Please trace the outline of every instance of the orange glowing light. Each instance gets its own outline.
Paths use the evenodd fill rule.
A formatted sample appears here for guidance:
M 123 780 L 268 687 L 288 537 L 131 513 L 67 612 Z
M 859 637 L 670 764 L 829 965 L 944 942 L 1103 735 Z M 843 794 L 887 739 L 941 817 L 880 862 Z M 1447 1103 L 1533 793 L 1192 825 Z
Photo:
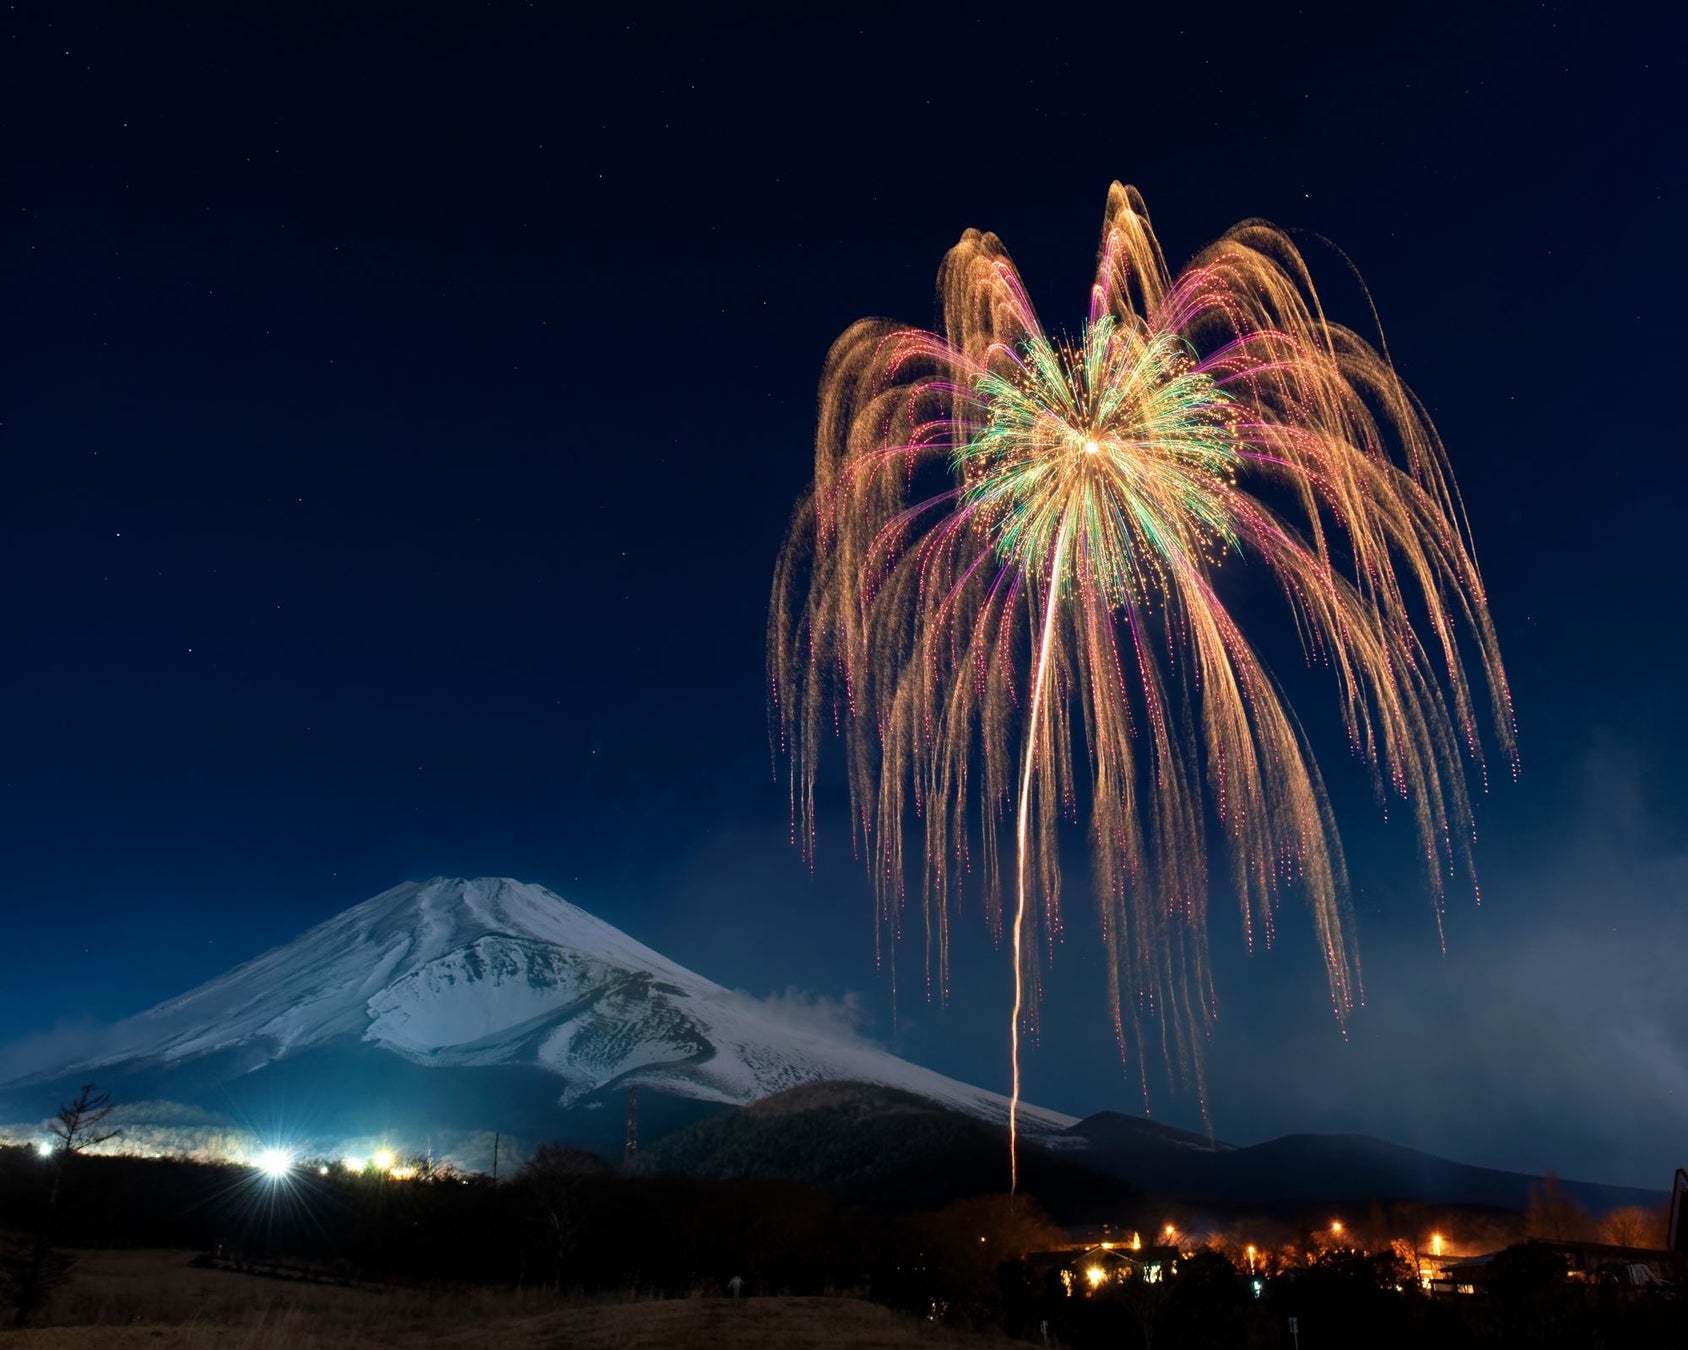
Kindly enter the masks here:
M 1444 1254 L 1444 1237 L 1439 1233 L 1431 1234 L 1431 1246 L 1433 1255 L 1439 1257 Z
M 1106 1273 L 1101 1266 L 1092 1265 L 1086 1269 L 1086 1277 L 1093 1288 L 1098 1286 L 1106 1279 Z

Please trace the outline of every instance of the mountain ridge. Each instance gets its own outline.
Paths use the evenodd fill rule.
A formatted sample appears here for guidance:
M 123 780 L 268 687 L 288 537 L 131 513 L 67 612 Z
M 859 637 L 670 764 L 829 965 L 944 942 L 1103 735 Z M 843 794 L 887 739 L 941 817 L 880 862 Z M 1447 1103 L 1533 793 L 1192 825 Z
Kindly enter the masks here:
M 1459 1163 L 1369 1135 L 1300 1133 L 1240 1146 L 1117 1112 L 1100 1112 L 1057 1134 L 1021 1145 L 1021 1186 L 1063 1222 L 1137 1222 L 1167 1203 L 1219 1213 L 1275 1213 L 1287 1218 L 1360 1204 L 1416 1203 L 1522 1213 L 1540 1177 Z M 799 1086 L 689 1126 L 659 1141 L 645 1157 L 646 1164 L 714 1178 L 750 1177 L 812 1185 L 852 1200 L 904 1208 L 930 1206 L 1002 1190 L 1007 1131 L 891 1088 L 840 1082 Z M 1560 1180 L 1561 1192 L 1598 1215 L 1622 1206 L 1656 1206 L 1663 1193 L 1578 1180 Z

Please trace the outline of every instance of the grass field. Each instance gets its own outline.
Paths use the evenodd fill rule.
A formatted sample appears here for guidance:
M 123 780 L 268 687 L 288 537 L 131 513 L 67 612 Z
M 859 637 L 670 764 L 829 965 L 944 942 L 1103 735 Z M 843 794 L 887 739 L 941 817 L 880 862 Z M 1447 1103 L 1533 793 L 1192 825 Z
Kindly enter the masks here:
M 987 1345 L 987 1339 L 944 1329 L 857 1299 L 808 1297 L 752 1299 L 618 1300 L 569 1301 L 542 1294 L 349 1288 L 303 1283 L 193 1267 L 191 1253 L 159 1251 L 80 1252 L 68 1282 L 56 1295 L 39 1328 L 0 1331 L 0 1350 L 160 1350 L 169 1346 L 208 1350 L 351 1350 L 420 1345 L 449 1350 L 538 1350 L 554 1346 L 580 1350 L 654 1350 L 655 1346 L 721 1350 L 731 1347 L 811 1347 L 815 1350 L 903 1350 L 908 1347 L 950 1350 Z

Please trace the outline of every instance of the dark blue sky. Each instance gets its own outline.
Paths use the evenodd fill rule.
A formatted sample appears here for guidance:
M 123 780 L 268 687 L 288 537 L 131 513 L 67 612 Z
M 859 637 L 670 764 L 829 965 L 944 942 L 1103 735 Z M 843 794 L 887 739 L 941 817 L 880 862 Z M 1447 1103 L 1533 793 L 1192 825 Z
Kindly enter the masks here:
M 1214 1127 L 1239 1140 L 1290 1129 L 1365 1129 L 1470 1159 L 1663 1186 L 1688 1134 L 1688 859 L 1681 575 L 1682 39 L 1642 8 L 1458 5 L 1438 14 L 1249 8 L 896 21 L 575 15 L 556 7 L 20 4 L 0 19 L 0 632 L 0 840 L 7 870 L 0 1042 L 137 1011 L 403 878 L 501 873 L 545 883 L 703 972 L 744 988 L 846 997 L 874 1035 L 892 1038 L 885 984 L 873 968 L 867 885 L 833 828 L 812 881 L 792 851 L 765 741 L 763 622 L 774 555 L 810 468 L 815 382 L 831 339 L 863 313 L 930 323 L 941 254 L 968 225 L 1002 235 L 1052 328 L 1080 317 L 1109 181 L 1139 185 L 1175 261 L 1248 215 L 1329 237 L 1354 259 L 1375 296 L 1397 364 L 1437 418 L 1463 489 L 1517 701 L 1525 774 L 1479 803 L 1484 907 L 1454 897 L 1443 957 L 1406 831 L 1382 827 L 1359 774 L 1328 762 L 1354 870 L 1369 1005 L 1343 1043 L 1330 1021 L 1308 926 L 1291 904 L 1276 951 L 1244 958 L 1228 900 L 1214 899 L 1221 1019 L 1212 1054 Z M 1113 1053 L 1082 897 L 1076 894 L 1028 1095 L 1074 1112 L 1137 1103 Z M 971 924 L 954 1007 L 906 1009 L 896 1044 L 938 1068 L 1000 1085 L 1007 966 Z M 1308 245 L 1338 318 L 1365 319 L 1338 258 Z M 1162 1090 L 1163 1114 L 1191 1123 L 1196 1105 Z

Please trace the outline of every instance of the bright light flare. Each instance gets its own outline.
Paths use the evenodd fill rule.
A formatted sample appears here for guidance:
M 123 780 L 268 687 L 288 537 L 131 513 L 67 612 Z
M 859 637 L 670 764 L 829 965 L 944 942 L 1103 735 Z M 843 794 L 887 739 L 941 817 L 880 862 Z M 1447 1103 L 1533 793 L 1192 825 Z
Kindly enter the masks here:
M 1431 1235 L 1431 1248 L 1433 1256 L 1440 1257 L 1444 1254 L 1444 1237 L 1439 1233 L 1435 1233 Z
M 1102 1267 L 1093 1265 L 1086 1269 L 1086 1277 L 1092 1288 L 1100 1286 L 1106 1278 L 1106 1273 Z
M 391 1150 L 379 1149 L 372 1155 L 371 1160 L 376 1169 L 383 1172 L 389 1172 L 394 1168 L 396 1161 L 396 1156 Z
M 278 1180 L 286 1176 L 293 1167 L 295 1160 L 293 1154 L 288 1150 L 277 1148 L 269 1148 L 260 1152 L 254 1160 L 255 1166 L 272 1180 Z
M 49 1141 L 44 1140 L 37 1141 L 34 1147 L 38 1157 L 45 1158 L 51 1157 L 54 1151 L 54 1144 Z
M 356 1173 L 361 1173 L 368 1164 L 368 1160 L 360 1156 L 354 1155 L 347 1155 L 342 1160 L 342 1165 L 345 1170 Z

